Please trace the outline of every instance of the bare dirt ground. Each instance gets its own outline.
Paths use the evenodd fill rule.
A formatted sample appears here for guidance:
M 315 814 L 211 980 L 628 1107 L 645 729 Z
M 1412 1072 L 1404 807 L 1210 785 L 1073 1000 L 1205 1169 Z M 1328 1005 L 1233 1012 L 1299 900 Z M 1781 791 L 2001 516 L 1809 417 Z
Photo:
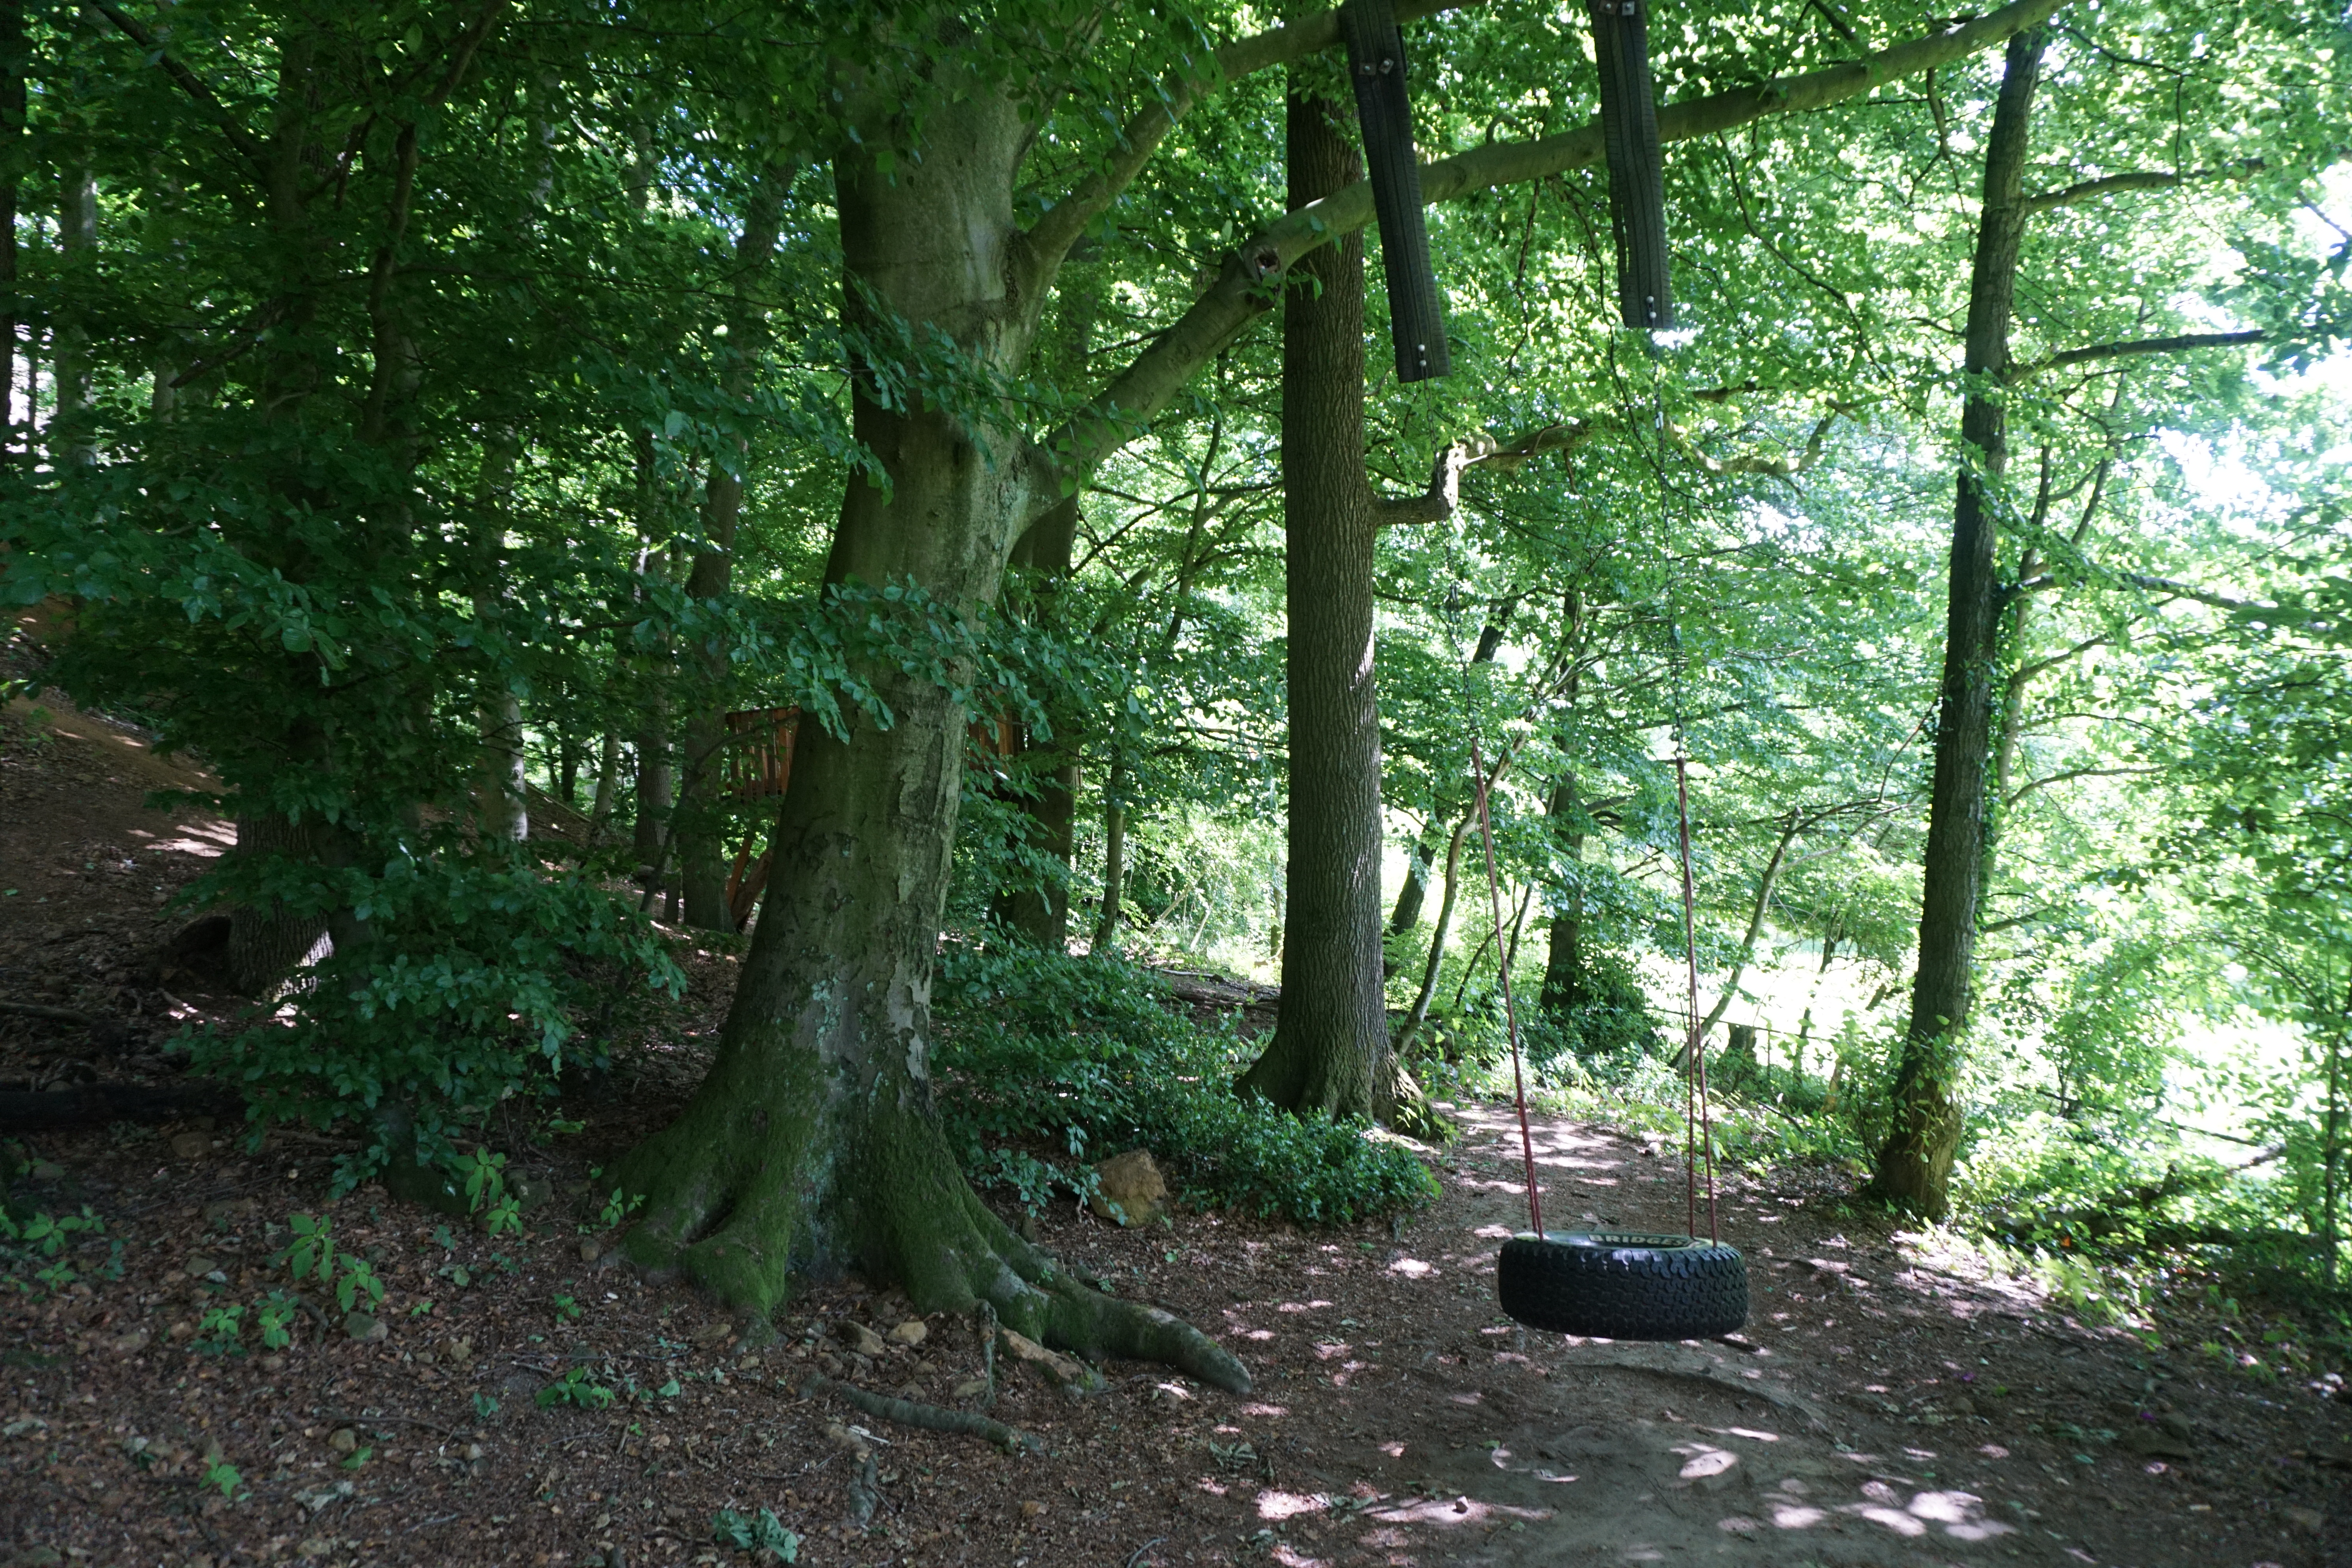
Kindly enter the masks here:
M 609 1266 L 589 1174 L 683 1099 L 702 1059 L 732 965 L 691 950 L 688 1003 L 616 1041 L 614 1080 L 566 1107 L 587 1125 L 545 1150 L 510 1142 L 537 1202 L 522 1237 L 488 1237 L 365 1187 L 338 1204 L 324 1200 L 331 1158 L 349 1145 L 309 1133 L 272 1131 L 259 1154 L 233 1143 L 234 1128 L 119 1127 L 25 1140 L 37 1163 L 17 1191 L 50 1214 L 89 1211 L 103 1221 L 68 1255 L 80 1278 L 57 1290 L 0 1281 L 0 1563 L 738 1563 L 753 1554 L 716 1539 L 719 1510 L 763 1510 L 801 1537 L 798 1560 L 835 1564 L 1004 1564 L 1004 1568 L 1633 1563 L 1696 1560 L 1797 1564 L 2080 1563 L 2202 1568 L 2352 1563 L 2352 1414 L 2325 1368 L 2274 1355 L 2266 1329 L 2293 1328 L 2248 1310 L 2222 1318 L 2181 1279 L 2154 1315 L 2163 1350 L 1900 1233 L 1847 1203 L 1844 1178 L 1825 1172 L 1727 1173 L 1722 1223 L 1749 1257 L 1755 1311 L 1732 1342 L 1622 1345 L 1527 1332 L 1496 1311 L 1491 1279 L 1497 1245 L 1525 1223 L 1515 1123 L 1496 1106 L 1454 1106 L 1465 1137 L 1440 1158 L 1435 1207 L 1391 1225 L 1307 1233 L 1219 1214 L 1126 1232 L 1059 1206 L 1039 1238 L 1108 1279 L 1222 1335 L 1251 1369 L 1255 1389 L 1234 1398 L 1152 1367 L 1114 1364 L 1106 1392 L 1075 1399 L 1018 1371 L 1007 1375 L 992 1413 L 1038 1438 L 1041 1451 L 1011 1456 L 972 1439 L 892 1427 L 826 1394 L 803 1394 L 811 1369 L 882 1392 L 952 1404 L 981 1365 L 969 1321 L 925 1320 L 853 1278 L 817 1286 L 772 1330 L 734 1321 L 676 1285 Z M 134 735 L 68 713 L 37 727 L 20 708 L 0 721 L 0 994 L 131 1021 L 100 1049 L 82 1031 L 0 1018 L 0 1087 L 169 1071 L 153 1047 L 180 1018 L 215 1016 L 228 1005 L 169 990 L 147 960 L 177 920 L 157 901 L 223 843 L 224 824 L 167 818 L 139 805 L 166 767 Z M 1677 1152 L 1584 1122 L 1539 1121 L 1538 1156 L 1554 1224 L 1681 1229 L 1685 1197 Z M 340 1243 L 371 1259 L 389 1294 L 357 1321 L 315 1289 L 288 1345 L 205 1343 L 204 1314 L 280 1289 L 290 1216 L 325 1215 Z M 873 1456 L 873 1512 L 853 1523 L 861 1446 Z

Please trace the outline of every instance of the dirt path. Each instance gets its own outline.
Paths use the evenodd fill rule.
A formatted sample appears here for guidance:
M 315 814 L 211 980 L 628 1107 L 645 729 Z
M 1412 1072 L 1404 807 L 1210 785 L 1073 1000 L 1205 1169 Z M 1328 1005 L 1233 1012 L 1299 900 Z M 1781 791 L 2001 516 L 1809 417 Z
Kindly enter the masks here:
M 1636 1347 L 1527 1333 L 1494 1310 L 1495 1247 L 1524 1222 L 1514 1129 L 1502 1107 L 1458 1107 L 1465 1136 L 1442 1161 L 1443 1201 L 1407 1222 L 1310 1234 L 1226 1215 L 1179 1215 L 1172 1227 L 1123 1233 L 1064 1206 L 1042 1221 L 1043 1242 L 1222 1335 L 1253 1370 L 1255 1392 L 1234 1399 L 1146 1366 L 1111 1365 L 1108 1391 L 1078 1401 L 1018 1373 L 993 1410 L 1041 1439 L 1032 1457 L 887 1426 L 802 1388 L 808 1369 L 943 1403 L 980 1367 L 971 1324 L 933 1317 L 915 1345 L 856 1340 L 905 1323 L 904 1303 L 846 1279 L 821 1287 L 753 1334 L 686 1292 L 607 1266 L 588 1173 L 676 1109 L 731 976 L 706 956 L 687 1009 L 614 1046 L 622 1069 L 600 1098 L 566 1106 L 587 1130 L 542 1152 L 511 1142 L 539 1203 L 525 1236 L 488 1238 L 365 1188 L 334 1206 L 321 1198 L 341 1140 L 280 1131 L 254 1156 L 200 1124 L 38 1137 L 20 1197 L 55 1214 L 89 1208 L 107 1226 L 68 1256 L 81 1277 L 60 1289 L 0 1288 L 0 1563 L 522 1563 L 574 1567 L 749 1562 L 713 1536 L 717 1513 L 772 1511 L 802 1539 L 802 1563 L 1099 1568 L 1274 1563 L 1293 1568 L 1711 1561 L 1834 1564 L 2025 1563 L 2302 1568 L 2346 1562 L 2352 1526 L 2347 1410 L 2324 1381 L 2255 1383 L 2167 1326 L 2171 1350 L 2075 1323 L 2025 1289 L 1969 1277 L 1843 1207 L 1843 1184 L 1826 1176 L 1726 1177 L 1723 1229 L 1751 1258 L 1756 1312 L 1741 1342 Z M 167 1022 L 134 975 L 157 926 L 152 889 L 54 853 L 156 828 L 105 736 L 52 730 L 46 748 L 5 756 L 0 799 L 41 802 L 42 902 L 0 913 L 0 951 L 47 998 Z M 1545 1121 L 1537 1133 L 1552 1222 L 1679 1229 L 1685 1193 L 1673 1152 L 1589 1125 Z M 329 1214 L 341 1245 L 370 1259 L 389 1294 L 359 1320 L 313 1291 L 286 1348 L 267 1350 L 250 1327 L 296 1214 Z M 48 1077 L 78 1045 L 16 1023 L 0 1028 L 0 1079 Z M 874 1433 L 871 1516 L 856 1523 L 855 1424 Z M 227 1303 L 249 1309 L 236 1343 L 206 1344 L 203 1315 Z

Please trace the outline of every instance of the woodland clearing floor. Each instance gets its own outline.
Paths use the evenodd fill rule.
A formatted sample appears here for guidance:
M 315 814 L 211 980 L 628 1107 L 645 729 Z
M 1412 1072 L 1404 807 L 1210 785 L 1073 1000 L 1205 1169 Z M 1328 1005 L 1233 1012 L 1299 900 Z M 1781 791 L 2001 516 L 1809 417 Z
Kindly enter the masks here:
M 817 1286 L 755 1334 L 686 1290 L 600 1262 L 589 1174 L 683 1102 L 726 997 L 732 961 L 689 949 L 690 997 L 614 1040 L 614 1079 L 566 1107 L 586 1130 L 543 1151 L 504 1142 L 542 1198 L 523 1237 L 487 1237 L 369 1188 L 327 1204 L 331 1160 L 352 1142 L 280 1129 L 253 1155 L 199 1122 L 30 1138 L 41 1165 L 19 1195 L 52 1214 L 93 1210 L 107 1230 L 73 1255 L 83 1277 L 59 1293 L 0 1287 L 0 1563 L 735 1563 L 751 1555 L 713 1543 L 714 1513 L 769 1510 L 802 1538 L 800 1563 L 1072 1568 L 1661 1563 L 2315 1565 L 2352 1563 L 2352 1409 L 2317 1373 L 2259 1382 L 2197 1344 L 2257 1340 L 2264 1320 L 2242 1313 L 2226 1329 L 2189 1295 L 2153 1309 L 2164 1349 L 2069 1318 L 2058 1305 L 1849 1205 L 1846 1177 L 1824 1171 L 1727 1172 L 1723 1231 L 1750 1258 L 1755 1312 L 1739 1341 L 1656 1346 L 1574 1341 L 1518 1330 L 1494 1309 L 1495 1248 L 1524 1222 L 1515 1126 L 1506 1106 L 1454 1106 L 1465 1136 L 1438 1160 L 1442 1200 L 1402 1222 L 1312 1232 L 1223 1215 L 1179 1214 L 1171 1227 L 1119 1231 L 1063 1204 L 1040 1219 L 1041 1242 L 1223 1337 L 1257 1384 L 1237 1399 L 1150 1366 L 1109 1365 L 1108 1392 L 1077 1400 L 1013 1374 L 992 1413 L 1038 1436 L 1045 1452 L 1013 1458 L 972 1439 L 900 1430 L 799 1390 L 809 1368 L 942 1403 L 979 1365 L 971 1325 L 934 1317 L 919 1344 L 857 1357 L 841 1327 L 900 1325 L 905 1304 L 851 1278 Z M 63 710 L 38 725 L 21 704 L 0 719 L 0 995 L 124 1019 L 105 1047 L 49 1022 L 0 1017 L 0 1088 L 169 1077 L 156 1047 L 181 1022 L 227 1012 L 148 963 L 177 917 L 161 900 L 223 844 L 226 824 L 145 811 L 144 790 L 193 780 L 114 726 Z M 281 1352 L 195 1347 L 202 1312 L 287 1284 L 277 1258 L 293 1213 L 331 1215 L 339 1242 L 371 1258 L 390 1290 L 361 1341 L 326 1300 Z M 1535 1137 L 1553 1223 L 1680 1230 L 1685 1193 L 1674 1150 L 1591 1123 L 1541 1118 Z M 847 1525 L 852 1458 L 824 1435 L 835 1422 L 866 1425 L 878 1436 L 879 1506 L 866 1527 Z M 573 1371 L 612 1404 L 538 1403 Z M 239 1472 L 229 1497 L 203 1479 L 216 1462 Z

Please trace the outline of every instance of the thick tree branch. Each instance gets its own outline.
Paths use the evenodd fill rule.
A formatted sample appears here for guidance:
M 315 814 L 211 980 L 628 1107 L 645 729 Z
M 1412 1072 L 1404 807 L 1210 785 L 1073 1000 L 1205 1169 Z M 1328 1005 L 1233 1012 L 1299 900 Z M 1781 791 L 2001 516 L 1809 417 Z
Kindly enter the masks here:
M 2024 198 L 2023 208 L 2028 216 L 2093 201 L 2107 195 L 2129 192 L 2173 189 L 2195 182 L 2248 175 L 2258 173 L 2265 166 L 2257 158 L 2219 169 L 2193 171 L 2188 174 L 2156 171 L 2127 173 L 2084 181 Z
M 2020 687 L 2030 682 L 2041 674 L 2069 661 L 2092 648 L 2105 645 L 2113 640 L 2109 636 L 2102 635 L 2079 641 L 2063 651 L 2021 666 L 2011 674 L 2010 680 L 2012 687 Z
M 1816 423 L 1801 458 L 1783 453 L 1774 457 L 1745 456 L 1724 459 L 1714 458 L 1702 452 L 1681 427 L 1670 420 L 1663 426 L 1669 438 L 1706 472 L 1722 477 L 1749 475 L 1793 479 L 1814 466 L 1822 456 L 1827 432 L 1841 410 L 1834 409 Z
M 152 62 L 163 70 L 211 118 L 235 150 L 247 161 L 257 178 L 266 182 L 269 157 L 262 143 L 244 128 L 206 82 L 166 50 L 152 33 L 110 0 L 90 0 L 91 7 L 150 56 Z
M 2031 364 L 2019 367 L 2013 374 L 2020 378 L 2047 370 L 2132 356 L 2256 345 L 2267 342 L 2268 334 L 2257 329 L 2233 332 L 2185 334 L 2099 344 L 2064 351 Z
M 2184 176 L 2169 172 L 2143 172 L 2114 175 L 2083 182 L 2024 198 L 2023 208 L 2028 216 L 2092 201 L 2109 195 L 2137 191 L 2173 189 L 2185 183 Z
M 1370 184 L 1361 182 L 1276 220 L 1232 253 L 1214 281 L 1197 301 L 1034 456 L 1045 471 L 1037 489 L 1041 509 L 1128 441 L 1164 407 L 1200 368 L 1276 300 L 1268 282 L 1310 249 L 1369 224 L 1373 211 Z M 1965 58 L 2054 15 L 2065 0 L 2016 0 L 1987 16 L 1891 47 L 1853 62 L 1668 105 L 1658 113 L 1662 142 L 1705 137 L 1770 116 L 1822 110 L 1900 79 Z M 1490 143 L 1423 166 L 1422 185 L 1425 203 L 1456 200 L 1491 187 L 1530 181 L 1598 163 L 1603 153 L 1598 121 L 1534 142 Z
M 2260 603 L 2229 596 L 2167 578 L 2129 573 L 2114 574 L 2120 582 L 2149 591 L 2167 593 L 2213 607 L 2231 611 L 2248 610 L 2261 611 L 2274 608 Z
M 1596 427 L 1587 421 L 1555 422 L 1502 443 L 1485 434 L 1451 443 L 1438 453 L 1428 489 L 1419 496 L 1379 500 L 1375 504 L 1381 526 L 1433 523 L 1449 520 L 1458 503 L 1461 476 L 1470 466 L 1486 465 L 1508 468 L 1549 452 L 1573 449 L 1591 437 Z
M 2156 773 L 2162 770 L 2151 767 L 2118 767 L 2111 768 L 2084 767 L 2063 771 L 2055 774 L 2030 781 L 2011 793 L 2003 804 L 2005 807 L 2013 805 L 2028 795 L 2037 790 L 2065 782 L 2086 777 L 2137 776 Z
M 1110 206 L 1139 174 L 1181 119 L 1203 99 L 1226 85 L 1255 72 L 1307 58 L 1340 43 L 1339 12 L 1335 9 L 1219 47 L 1211 69 L 1171 77 L 1155 101 L 1128 120 L 1107 160 L 1044 213 L 1025 235 L 1026 263 L 1034 285 L 1049 278 L 1088 225 Z M 1399 24 L 1486 2 L 1482 0 L 1400 0 L 1392 8 Z
M 2153 592 L 2162 593 L 2225 610 L 2275 611 L 2274 605 L 2229 596 L 2171 579 L 2138 574 L 2109 571 L 2095 567 L 2093 575 Z M 2068 585 L 2069 581 L 2046 574 L 2018 583 L 2007 591 L 2011 595 L 2048 591 Z

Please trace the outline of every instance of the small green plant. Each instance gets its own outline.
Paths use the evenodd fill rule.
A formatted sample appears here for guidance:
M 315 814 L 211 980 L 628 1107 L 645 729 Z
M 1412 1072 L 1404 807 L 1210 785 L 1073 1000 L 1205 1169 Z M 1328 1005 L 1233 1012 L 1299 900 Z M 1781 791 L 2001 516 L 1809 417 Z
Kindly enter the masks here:
M 285 1263 L 297 1284 L 310 1278 L 324 1283 L 331 1279 L 336 1249 L 331 1232 L 331 1223 L 328 1218 L 298 1213 L 289 1215 L 289 1227 L 292 1237 L 288 1247 L 279 1253 L 277 1260 Z
M 382 1301 L 386 1290 L 367 1258 L 337 1248 L 329 1218 L 299 1214 L 289 1215 L 289 1226 L 292 1237 L 288 1246 L 277 1258 L 287 1266 L 296 1284 L 308 1279 L 324 1285 L 331 1281 L 338 1304 L 346 1312 L 352 1310 L 363 1294 L 371 1305 Z
M 551 1408 L 559 1405 L 568 1405 L 583 1409 L 603 1409 L 612 1405 L 617 1396 L 613 1390 L 593 1383 L 584 1367 L 574 1367 L 561 1379 L 541 1388 L 535 1396 L 537 1404 L 542 1408 Z
M 215 1355 L 226 1354 L 236 1347 L 241 1336 L 246 1307 L 232 1303 L 213 1307 L 204 1312 L 192 1348 L 202 1353 Z
M 646 1202 L 644 1194 L 625 1194 L 622 1189 L 616 1187 L 613 1190 L 601 1213 L 599 1222 L 602 1228 L 610 1229 L 620 1225 Z
M 264 1347 L 270 1350 L 283 1349 L 291 1343 L 289 1326 L 298 1310 L 298 1302 L 281 1291 L 273 1290 L 259 1306 L 256 1316 L 259 1337 Z
M 425 1299 L 413 1303 L 408 1310 L 410 1317 L 415 1318 L 430 1316 L 435 1309 L 435 1302 L 430 1299 Z
M 352 1472 L 363 1468 L 373 1457 L 373 1447 L 363 1447 L 357 1449 L 343 1459 L 341 1468 Z
M 385 1288 L 366 1259 L 347 1254 L 343 1258 L 343 1273 L 334 1288 L 339 1306 L 347 1312 L 352 1310 L 359 1298 L 364 1294 L 371 1306 L 382 1301 L 385 1295 Z
M 496 1398 L 478 1392 L 473 1396 L 473 1409 L 478 1419 L 486 1421 L 496 1415 L 499 1408 L 499 1402 Z
M 212 1463 L 205 1473 L 202 1485 L 218 1489 L 224 1499 L 234 1499 L 237 1489 L 242 1483 L 242 1474 L 232 1465 L 222 1459 Z
M 478 1145 L 464 1169 L 464 1188 L 471 1213 L 482 1215 L 487 1233 L 493 1237 L 521 1232 L 520 1203 L 508 1193 L 505 1176 L 506 1156 Z
M 85 1205 L 81 1215 L 53 1215 L 37 1212 L 19 1223 L 0 1207 L 0 1262 L 19 1289 L 31 1289 L 13 1276 L 29 1266 L 35 1281 L 50 1292 L 60 1290 L 80 1277 L 67 1255 L 76 1236 L 103 1237 L 104 1222 Z
M 740 1551 L 762 1551 L 772 1552 L 782 1563 L 795 1563 L 800 1542 L 796 1534 L 783 1526 L 771 1509 L 762 1508 L 755 1517 L 723 1508 L 713 1516 L 714 1536 L 719 1544 Z
M 575 1299 L 567 1295 L 558 1295 L 553 1298 L 553 1305 L 559 1321 L 564 1322 L 575 1322 L 582 1317 L 582 1309 Z

